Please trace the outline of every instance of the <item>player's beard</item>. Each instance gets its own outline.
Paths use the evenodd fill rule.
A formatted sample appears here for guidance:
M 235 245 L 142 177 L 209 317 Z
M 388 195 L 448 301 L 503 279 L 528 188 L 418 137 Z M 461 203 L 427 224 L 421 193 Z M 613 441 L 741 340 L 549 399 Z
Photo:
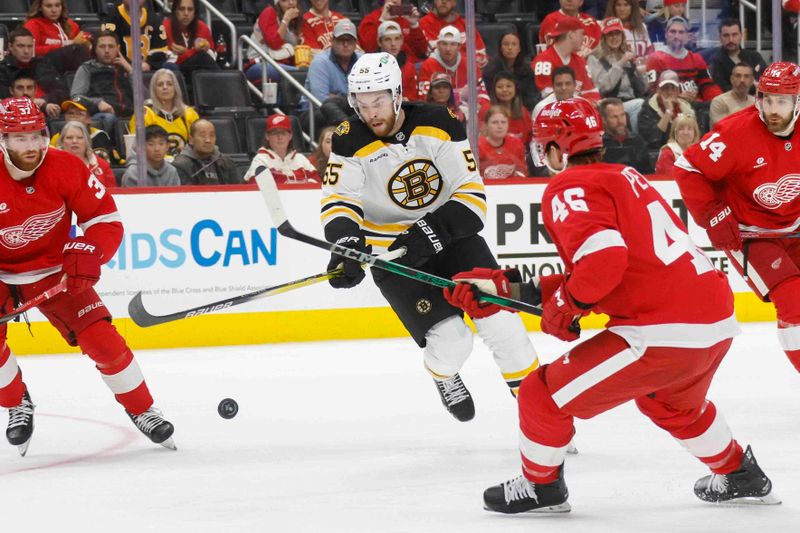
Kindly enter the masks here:
M 378 137 L 387 137 L 391 133 L 395 126 L 397 119 L 396 115 L 392 114 L 386 118 L 381 117 L 381 124 L 375 127 L 372 120 L 368 124 L 374 135 Z
M 29 172 L 36 169 L 39 165 L 43 156 L 42 150 L 31 150 L 21 153 L 13 152 L 9 152 L 9 156 L 12 164 L 19 169 L 25 172 Z
M 788 126 L 792 119 L 792 115 L 787 116 L 789 117 L 784 117 L 776 113 L 772 113 L 774 114 L 765 115 L 767 129 L 772 133 L 777 133 L 782 132 L 787 129 Z

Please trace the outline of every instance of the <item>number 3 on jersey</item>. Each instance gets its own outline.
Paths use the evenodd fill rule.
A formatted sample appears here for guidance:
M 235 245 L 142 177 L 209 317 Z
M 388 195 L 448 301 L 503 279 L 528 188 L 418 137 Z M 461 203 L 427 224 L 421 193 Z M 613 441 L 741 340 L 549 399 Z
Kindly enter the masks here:
M 552 214 L 554 222 L 560 222 L 565 220 L 569 216 L 570 211 L 575 212 L 579 211 L 588 212 L 589 210 L 587 203 L 584 199 L 585 195 L 583 188 L 577 187 L 568 189 L 563 192 L 563 200 L 557 195 L 553 196 L 551 203 Z

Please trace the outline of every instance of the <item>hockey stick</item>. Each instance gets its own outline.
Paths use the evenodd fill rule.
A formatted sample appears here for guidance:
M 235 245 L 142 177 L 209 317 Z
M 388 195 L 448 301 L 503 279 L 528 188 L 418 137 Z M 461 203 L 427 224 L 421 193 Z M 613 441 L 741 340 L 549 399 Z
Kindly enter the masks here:
M 146 310 L 143 304 L 141 291 L 137 293 L 129 303 L 128 309 L 129 315 L 135 324 L 143 328 L 192 317 L 216 312 L 260 298 L 276 295 L 331 279 L 342 273 L 343 269 L 341 267 L 334 270 L 317 274 L 271 287 L 260 289 L 252 292 L 196 307 L 164 315 L 153 315 Z M 398 251 L 398 253 L 384 254 L 388 257 L 399 257 L 403 253 Z
M 337 255 L 370 265 L 417 281 L 442 288 L 455 288 L 456 282 L 437 276 L 363 252 L 325 241 L 297 231 L 290 223 L 284 211 L 274 179 L 268 169 L 262 166 L 256 170 L 255 179 L 269 210 L 274 225 L 280 234 L 290 239 L 297 240 L 328 251 Z M 481 301 L 497 304 L 509 308 L 541 316 L 542 311 L 540 307 L 516 300 L 480 292 L 479 296 Z
M 62 280 L 61 282 L 33 298 L 15 307 L 11 313 L 1 316 L 0 317 L 0 324 L 4 324 L 13 320 L 27 311 L 41 304 L 66 290 L 66 281 Z
M 741 232 L 740 235 L 742 239 L 769 239 L 792 238 L 800 238 L 800 233 L 784 232 L 784 233 L 772 231 L 768 231 L 766 232 Z

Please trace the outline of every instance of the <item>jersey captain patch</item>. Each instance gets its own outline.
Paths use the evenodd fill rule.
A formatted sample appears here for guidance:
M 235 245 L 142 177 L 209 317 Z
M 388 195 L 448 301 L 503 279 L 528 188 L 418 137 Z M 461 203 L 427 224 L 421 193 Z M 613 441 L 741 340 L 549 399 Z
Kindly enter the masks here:
M 414 159 L 405 163 L 388 181 L 388 191 L 391 199 L 402 208 L 414 210 L 425 208 L 434 202 L 441 192 L 442 188 L 442 178 L 440 172 L 430 159 Z

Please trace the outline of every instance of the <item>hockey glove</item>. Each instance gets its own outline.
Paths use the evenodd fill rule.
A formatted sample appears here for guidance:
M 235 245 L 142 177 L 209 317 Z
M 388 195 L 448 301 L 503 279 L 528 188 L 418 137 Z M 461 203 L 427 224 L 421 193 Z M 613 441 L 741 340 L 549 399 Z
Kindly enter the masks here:
M 102 252 L 99 247 L 82 237 L 79 237 L 66 243 L 63 250 L 63 264 L 62 271 L 66 276 L 67 292 L 74 295 L 93 287 L 99 279 L 103 262 Z
M 396 262 L 412 267 L 417 267 L 423 264 L 433 256 L 441 252 L 451 239 L 449 233 L 437 223 L 433 213 L 429 213 L 417 221 L 405 231 L 399 235 L 389 247 L 388 251 L 393 251 L 402 247 L 406 247 L 406 254 Z
M 360 283 L 365 277 L 365 273 L 361 262 L 351 259 L 345 258 L 333 253 L 328 264 L 327 271 L 335 270 L 338 266 L 343 265 L 343 273 L 330 279 L 329 282 L 332 287 L 339 289 L 345 289 L 354 287 Z M 365 241 L 363 235 L 352 235 L 342 237 L 337 240 L 335 244 L 370 254 L 373 247 L 365 245 Z
M 719 250 L 726 251 L 733 251 L 742 249 L 742 240 L 740 234 L 738 222 L 733 215 L 730 206 L 717 203 L 709 212 L 706 216 L 703 225 L 706 229 L 709 239 L 713 247 Z
M 463 310 L 472 318 L 485 318 L 494 314 L 503 309 L 517 313 L 517 310 L 503 307 L 496 304 L 478 301 L 477 291 L 508 298 L 512 298 L 511 283 L 521 283 L 521 276 L 518 270 L 514 269 L 502 270 L 495 270 L 488 268 L 476 268 L 469 271 L 459 273 L 452 278 L 457 284 L 453 289 L 447 288 L 443 289 L 445 298 L 450 304 Z
M 589 313 L 590 305 L 584 305 L 574 300 L 567 290 L 566 282 L 562 281 L 550 298 L 544 301 L 541 323 L 542 331 L 567 342 L 577 340 L 580 336 L 580 327 L 578 320 Z

